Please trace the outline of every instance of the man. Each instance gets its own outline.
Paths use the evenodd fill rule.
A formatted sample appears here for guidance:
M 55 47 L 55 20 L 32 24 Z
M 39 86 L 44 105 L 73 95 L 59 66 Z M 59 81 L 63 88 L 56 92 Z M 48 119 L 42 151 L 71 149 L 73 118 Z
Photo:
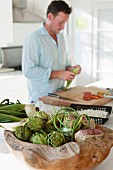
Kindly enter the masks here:
M 71 65 L 67 58 L 67 51 L 64 38 L 62 33 L 59 32 L 64 29 L 65 23 L 68 23 L 67 22 L 72 11 L 72 8 L 68 6 L 68 5 L 65 1 L 57 0 L 53 0 L 48 7 L 47 12 L 47 17 L 46 21 L 42 24 L 41 28 L 37 30 L 33 33 L 27 38 L 23 47 L 22 64 L 22 70 L 27 79 L 27 82 L 29 94 L 29 102 L 32 103 L 30 102 L 36 103 L 39 98 L 39 97 L 44 96 L 51 92 L 57 91 L 57 89 L 63 87 L 66 80 L 72 80 L 75 78 L 75 74 L 70 70 L 78 66 L 71 66 Z

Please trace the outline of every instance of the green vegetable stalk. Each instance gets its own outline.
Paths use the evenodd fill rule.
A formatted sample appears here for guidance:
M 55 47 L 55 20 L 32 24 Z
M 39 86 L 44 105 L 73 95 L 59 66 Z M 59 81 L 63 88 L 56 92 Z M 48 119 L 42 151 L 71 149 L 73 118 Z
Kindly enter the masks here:
M 71 71 L 75 74 L 78 74 L 80 68 L 78 66 L 77 68 L 75 68 Z M 66 84 L 65 89 L 68 89 L 72 81 L 73 80 L 68 80 Z
M 0 113 L 0 123 L 4 123 L 13 122 L 18 122 L 22 120 L 24 118 L 20 118 L 12 115 L 8 115 Z

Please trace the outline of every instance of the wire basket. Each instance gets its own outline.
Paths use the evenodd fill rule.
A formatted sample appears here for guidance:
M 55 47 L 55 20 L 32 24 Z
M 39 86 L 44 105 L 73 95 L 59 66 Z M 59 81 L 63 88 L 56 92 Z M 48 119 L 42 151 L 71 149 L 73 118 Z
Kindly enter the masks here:
M 106 111 L 108 113 L 106 117 L 105 118 L 99 117 L 90 116 L 90 118 L 94 119 L 95 123 L 101 125 L 102 125 L 107 121 L 109 120 L 109 117 L 111 113 L 112 109 L 112 107 L 110 106 L 104 106 L 90 105 L 75 104 L 71 104 L 71 106 L 69 107 L 71 107 L 78 111 L 83 110 L 92 109 L 93 110 L 97 110 Z

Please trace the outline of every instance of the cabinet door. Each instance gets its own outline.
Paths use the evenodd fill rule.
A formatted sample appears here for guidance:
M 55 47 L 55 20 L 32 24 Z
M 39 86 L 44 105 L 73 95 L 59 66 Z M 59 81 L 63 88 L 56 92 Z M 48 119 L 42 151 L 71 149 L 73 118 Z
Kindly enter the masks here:
M 101 4 L 96 4 L 93 9 L 94 14 L 93 27 L 93 54 L 92 71 L 92 78 L 97 81 L 99 80 L 113 77 L 113 3 L 105 3 Z

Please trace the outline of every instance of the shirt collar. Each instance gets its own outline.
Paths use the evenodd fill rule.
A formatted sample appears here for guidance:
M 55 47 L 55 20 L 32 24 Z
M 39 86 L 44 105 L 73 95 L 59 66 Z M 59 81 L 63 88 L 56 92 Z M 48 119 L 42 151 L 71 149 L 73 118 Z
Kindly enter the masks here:
M 44 21 L 42 24 L 42 33 L 43 35 L 47 35 L 47 36 L 51 37 L 48 32 L 44 25 Z M 59 33 L 58 35 L 57 33 L 57 39 L 58 37 Z
M 45 35 L 50 36 L 44 25 L 45 22 L 43 22 L 42 25 L 42 34 Z

